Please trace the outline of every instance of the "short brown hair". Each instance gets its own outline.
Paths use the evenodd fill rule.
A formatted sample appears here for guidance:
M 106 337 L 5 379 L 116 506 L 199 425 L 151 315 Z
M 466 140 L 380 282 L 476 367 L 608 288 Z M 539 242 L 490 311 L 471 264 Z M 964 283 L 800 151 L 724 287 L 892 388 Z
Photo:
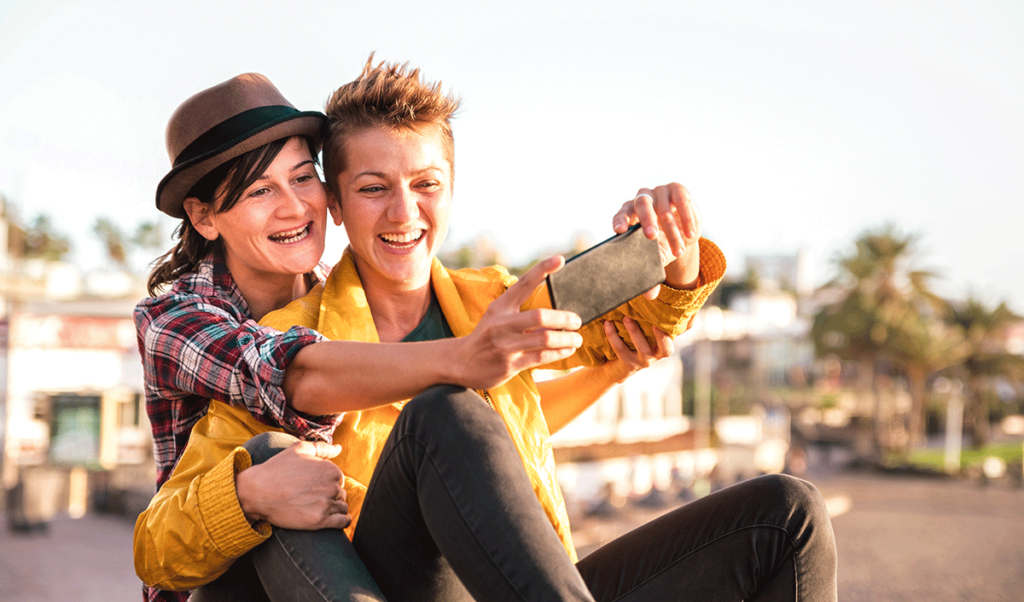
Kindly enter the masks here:
M 344 150 L 346 138 L 360 131 L 371 128 L 384 128 L 396 130 L 417 130 L 425 126 L 437 126 L 441 133 L 446 157 L 454 170 L 454 142 L 450 121 L 460 104 L 460 99 L 450 93 L 445 95 L 441 89 L 441 82 L 428 83 L 420 80 L 420 69 L 409 70 L 408 63 L 398 64 L 381 62 L 374 66 L 372 53 L 359 77 L 337 89 L 327 101 L 325 109 L 327 121 L 323 150 L 323 170 L 328 187 L 335 196 L 340 198 L 336 177 L 346 169 Z

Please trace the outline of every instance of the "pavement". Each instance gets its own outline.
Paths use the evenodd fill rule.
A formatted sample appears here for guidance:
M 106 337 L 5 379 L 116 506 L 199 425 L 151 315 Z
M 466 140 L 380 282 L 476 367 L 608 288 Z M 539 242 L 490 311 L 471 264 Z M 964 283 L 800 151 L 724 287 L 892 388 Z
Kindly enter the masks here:
M 1001 480 L 985 486 L 966 481 L 842 471 L 807 477 L 818 486 L 830 504 L 839 553 L 839 599 L 844 602 L 927 601 L 932 602 L 1021 602 L 1024 590 L 1024 490 Z M 133 571 L 131 546 L 133 521 L 122 517 L 90 515 L 77 519 L 58 517 L 49 522 L 47 532 L 16 534 L 6 530 L 7 520 L 0 513 L 0 602 L 40 602 L 74 600 L 78 602 L 139 602 L 142 588 Z M 636 510 L 609 522 L 584 521 L 573 528 L 583 538 L 613 537 L 616 531 L 661 510 Z M 595 535 L 592 529 L 605 529 Z
M 0 602 L 63 602 L 73 600 L 77 602 L 141 602 L 142 586 L 135 574 L 132 557 L 132 543 L 133 521 L 120 517 L 89 514 L 81 518 L 57 517 L 49 521 L 47 530 L 17 535 L 8 530 L 6 516 L 0 516 Z
M 839 599 L 846 602 L 890 601 L 975 602 L 1024 602 L 1024 490 L 1003 480 L 983 487 L 975 482 L 917 477 L 898 477 L 870 475 L 844 475 L 816 482 L 826 498 L 841 493 L 850 499 L 850 510 L 833 518 L 839 557 Z

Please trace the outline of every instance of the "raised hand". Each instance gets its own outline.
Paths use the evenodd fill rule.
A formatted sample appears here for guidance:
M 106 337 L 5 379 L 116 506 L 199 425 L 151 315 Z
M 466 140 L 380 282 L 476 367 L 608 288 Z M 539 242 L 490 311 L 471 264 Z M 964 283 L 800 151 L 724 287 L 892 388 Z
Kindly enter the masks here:
M 701 233 L 701 220 L 698 210 L 686 188 L 676 182 L 651 189 L 642 187 L 635 198 L 623 204 L 612 220 L 614 232 L 621 233 L 633 224 L 640 223 L 648 239 L 658 239 L 663 264 L 666 269 L 666 283 L 675 288 L 693 288 L 699 271 L 699 240 Z M 656 291 L 647 297 L 652 299 Z
M 236 478 L 236 489 L 243 512 L 250 521 L 264 520 L 277 527 L 302 530 L 315 530 L 329 528 L 344 529 L 351 523 L 341 469 L 329 460 L 340 453 L 341 447 L 320 442 L 299 441 L 263 463 L 241 471 Z
M 459 381 L 467 386 L 483 389 L 503 384 L 521 371 L 569 357 L 582 345 L 582 337 L 575 331 L 581 327 L 580 317 L 571 312 L 549 309 L 519 310 L 548 274 L 555 272 L 565 264 L 562 256 L 555 256 L 537 264 L 489 306 L 486 312 L 472 333 L 461 339 L 460 361 L 466 368 L 466 375 Z

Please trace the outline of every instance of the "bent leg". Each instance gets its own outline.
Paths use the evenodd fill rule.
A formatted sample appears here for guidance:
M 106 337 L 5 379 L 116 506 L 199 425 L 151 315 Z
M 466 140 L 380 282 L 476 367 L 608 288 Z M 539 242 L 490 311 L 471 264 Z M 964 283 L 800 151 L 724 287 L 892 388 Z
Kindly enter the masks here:
M 534 493 L 521 460 L 500 416 L 475 393 L 459 387 L 432 387 L 407 404 L 397 420 L 375 468 L 352 543 L 389 599 L 413 602 L 423 600 L 489 600 L 592 600 Z
M 275 527 L 270 538 L 241 559 L 246 560 L 250 557 L 267 595 L 274 602 L 291 600 L 369 602 L 384 601 L 382 595 L 346 536 L 343 532 L 331 529 L 312 531 L 283 529 Z M 298 441 L 294 436 L 272 432 L 256 436 L 244 445 L 254 464 L 261 463 Z
M 194 590 L 188 601 L 193 602 L 271 602 L 261 584 L 250 553 L 242 556 L 232 563 L 225 573 L 210 583 Z
M 699 600 L 824 601 L 837 599 L 836 572 L 837 557 L 831 522 L 820 493 L 810 483 L 785 475 L 771 475 L 740 483 L 683 506 L 607 544 L 576 565 L 597 601 Z

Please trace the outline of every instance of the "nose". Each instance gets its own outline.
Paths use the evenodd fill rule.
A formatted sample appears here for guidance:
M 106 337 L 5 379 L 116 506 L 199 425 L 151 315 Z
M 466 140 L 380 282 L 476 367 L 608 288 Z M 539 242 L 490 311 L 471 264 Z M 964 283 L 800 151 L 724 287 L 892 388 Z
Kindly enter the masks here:
M 388 219 L 395 223 L 407 223 L 419 217 L 418 198 L 416 194 L 404 187 L 396 190 L 388 209 Z
M 282 188 L 282 192 L 279 196 L 279 200 L 276 211 L 279 217 L 288 217 L 305 213 L 307 203 L 305 199 L 292 188 L 287 186 Z

